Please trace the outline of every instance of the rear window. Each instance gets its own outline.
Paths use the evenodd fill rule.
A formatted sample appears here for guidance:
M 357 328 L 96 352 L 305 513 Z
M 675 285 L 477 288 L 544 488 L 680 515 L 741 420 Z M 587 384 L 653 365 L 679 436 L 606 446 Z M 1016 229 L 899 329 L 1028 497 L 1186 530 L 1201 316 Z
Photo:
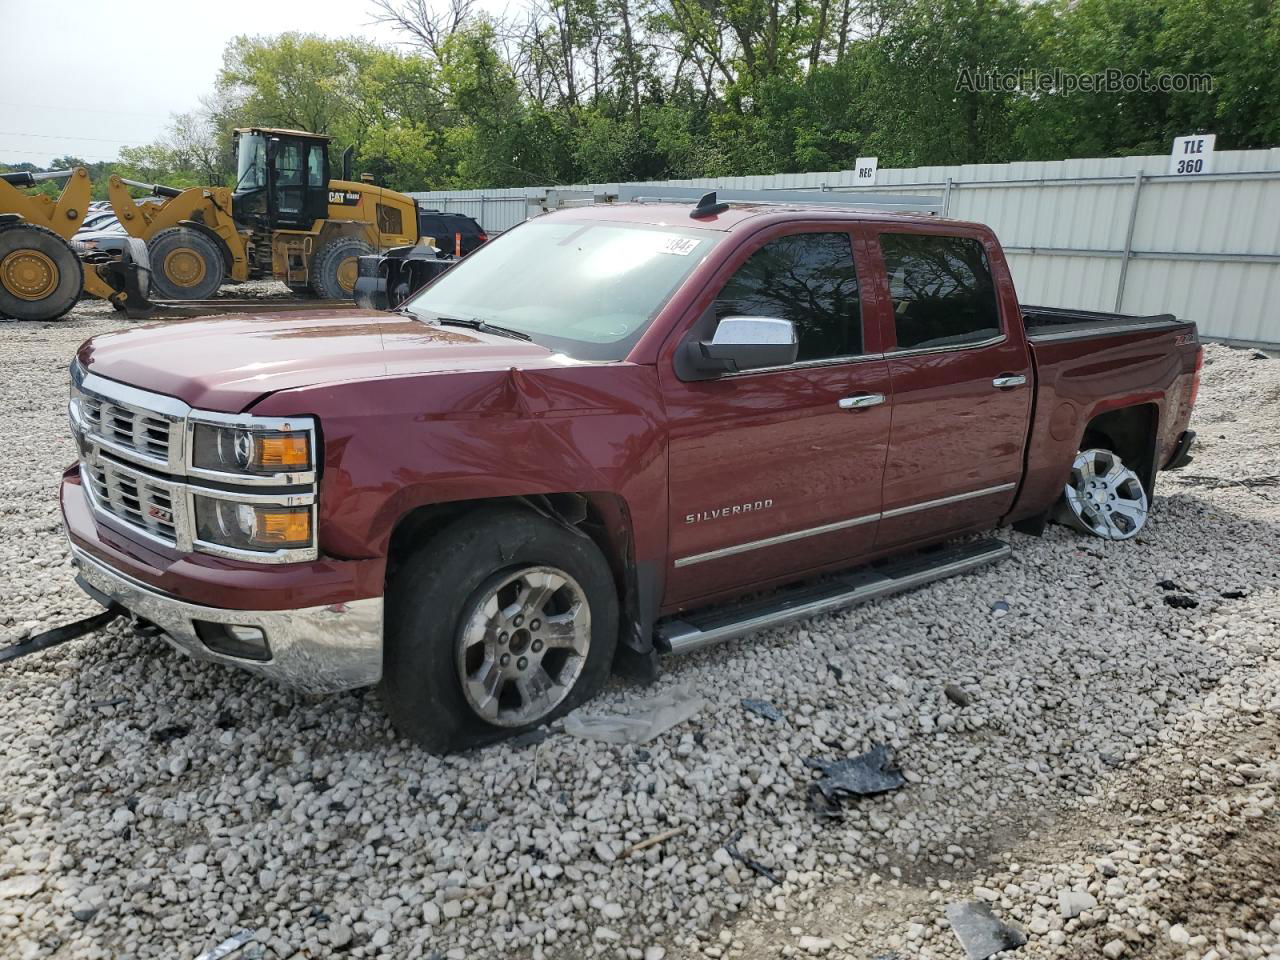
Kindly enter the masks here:
M 966 345 L 990 339 L 1000 334 L 1000 322 L 994 286 L 985 250 L 981 243 L 971 238 L 930 235 L 885 233 L 880 236 L 880 244 L 888 278 L 899 350 Z

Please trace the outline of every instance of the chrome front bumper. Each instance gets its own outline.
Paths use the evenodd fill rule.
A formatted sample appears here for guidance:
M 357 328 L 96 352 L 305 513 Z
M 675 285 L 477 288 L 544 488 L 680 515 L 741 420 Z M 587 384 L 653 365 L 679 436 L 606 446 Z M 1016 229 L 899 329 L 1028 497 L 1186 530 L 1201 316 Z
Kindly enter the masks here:
M 160 628 L 169 642 L 180 651 L 201 659 L 237 666 L 307 692 L 333 692 L 374 684 L 382 677 L 383 600 L 379 596 L 348 603 L 292 610 L 244 611 L 207 607 L 191 604 L 161 592 L 103 564 L 73 544 L 70 548 L 81 578 L 93 590 L 89 594 L 102 603 L 102 595 Z M 196 621 L 256 627 L 264 632 L 270 651 L 270 659 L 260 660 L 230 656 L 210 650 L 197 634 Z

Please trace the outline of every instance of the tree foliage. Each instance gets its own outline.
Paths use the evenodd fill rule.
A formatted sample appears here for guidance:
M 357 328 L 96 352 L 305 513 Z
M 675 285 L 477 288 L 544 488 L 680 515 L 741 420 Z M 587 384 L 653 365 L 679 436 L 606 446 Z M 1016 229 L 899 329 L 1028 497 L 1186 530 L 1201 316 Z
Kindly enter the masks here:
M 161 142 L 122 150 L 119 169 L 137 178 L 178 184 L 228 181 L 232 128 L 251 124 L 301 128 L 333 136 L 334 155 L 354 145 L 357 169 L 396 189 L 422 189 L 712 176 L 849 168 L 858 156 L 877 155 L 884 167 L 1165 152 L 1176 134 L 1217 132 L 1219 149 L 1271 146 L 1280 134 L 1280 4 L 1265 0 L 537 0 L 500 19 L 476 13 L 473 0 L 368 0 L 376 17 L 393 26 L 404 42 L 394 49 L 301 33 L 237 38 L 229 44 L 212 93 L 194 113 L 177 117 Z M 1032 87 L 995 91 L 961 89 L 960 76 L 1055 70 L 1090 75 L 1111 70 L 1157 78 L 1179 74 L 1211 74 L 1210 92 L 1094 91 Z

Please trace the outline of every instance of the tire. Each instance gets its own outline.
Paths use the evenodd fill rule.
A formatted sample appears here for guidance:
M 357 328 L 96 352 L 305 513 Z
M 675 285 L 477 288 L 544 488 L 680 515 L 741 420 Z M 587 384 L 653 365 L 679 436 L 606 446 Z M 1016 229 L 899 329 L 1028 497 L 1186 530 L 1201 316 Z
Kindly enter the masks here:
M 152 271 L 152 291 L 158 298 L 173 300 L 204 300 L 214 297 L 226 277 L 226 265 L 221 251 L 213 240 L 196 229 L 178 226 L 159 231 L 147 244 Z
M 503 507 L 470 514 L 447 527 L 406 561 L 388 584 L 382 690 L 385 709 L 399 732 L 437 755 L 467 749 L 509 737 L 560 717 L 597 693 L 610 672 L 618 634 L 618 600 L 608 562 L 594 542 L 528 510 Z M 545 695 L 526 709 L 527 691 Z M 561 681 L 546 688 L 544 678 Z M 464 675 L 474 680 L 464 689 Z
M 300 299 L 310 299 L 315 298 L 316 294 L 310 285 L 294 284 L 287 284 L 291 294 Z
M 50 321 L 59 319 L 75 306 L 83 290 L 83 265 L 72 247 L 53 231 L 38 225 L 21 222 L 0 227 L 0 314 L 19 320 Z
M 317 297 L 324 299 L 353 299 L 357 265 L 354 258 L 372 254 L 374 249 L 364 241 L 353 238 L 338 238 L 322 247 L 313 260 L 311 287 Z
M 1058 515 L 1060 520 L 1080 532 L 1110 540 L 1127 540 L 1136 536 L 1145 527 L 1150 511 L 1148 495 L 1137 474 L 1125 464 L 1119 454 L 1107 448 L 1092 446 L 1077 453 L 1059 505 Z

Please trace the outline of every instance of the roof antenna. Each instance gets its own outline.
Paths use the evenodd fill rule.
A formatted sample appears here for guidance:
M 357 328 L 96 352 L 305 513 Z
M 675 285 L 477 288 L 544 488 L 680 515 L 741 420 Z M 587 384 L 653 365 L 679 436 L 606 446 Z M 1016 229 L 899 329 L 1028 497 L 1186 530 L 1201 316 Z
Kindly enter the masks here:
M 714 216 L 729 209 L 729 204 L 724 202 L 717 202 L 717 191 L 710 191 L 702 196 L 689 217 L 697 219 Z

